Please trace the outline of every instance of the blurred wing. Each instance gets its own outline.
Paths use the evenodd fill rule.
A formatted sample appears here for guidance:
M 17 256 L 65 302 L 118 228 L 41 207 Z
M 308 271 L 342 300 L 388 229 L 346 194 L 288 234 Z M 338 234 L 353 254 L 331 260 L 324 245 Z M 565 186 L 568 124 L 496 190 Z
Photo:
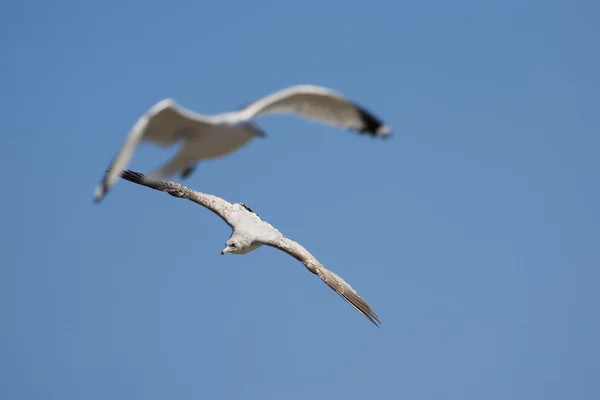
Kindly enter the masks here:
M 199 135 L 211 128 L 213 125 L 209 117 L 204 117 L 187 110 L 179 106 L 171 99 L 165 99 L 156 104 L 135 123 L 121 148 L 111 162 L 100 184 L 96 187 L 95 196 L 95 201 L 100 202 L 117 180 L 120 172 L 124 170 L 130 161 L 136 148 L 140 142 L 151 142 L 162 147 L 170 146 L 186 136 Z
M 282 237 L 276 239 L 264 242 L 264 244 L 276 248 L 285 252 L 302 262 L 309 271 L 319 276 L 323 282 L 324 282 L 339 295 L 360 313 L 378 327 L 381 322 L 379 317 L 367 302 L 346 282 L 338 275 L 322 266 L 306 249 L 296 242 L 288 238 Z
M 390 129 L 375 116 L 363 108 L 351 102 L 335 91 L 323 87 L 311 85 L 297 85 L 276 92 L 255 101 L 243 107 L 239 112 L 248 119 L 265 114 L 295 114 L 319 122 L 375 136 L 387 137 L 391 135 Z

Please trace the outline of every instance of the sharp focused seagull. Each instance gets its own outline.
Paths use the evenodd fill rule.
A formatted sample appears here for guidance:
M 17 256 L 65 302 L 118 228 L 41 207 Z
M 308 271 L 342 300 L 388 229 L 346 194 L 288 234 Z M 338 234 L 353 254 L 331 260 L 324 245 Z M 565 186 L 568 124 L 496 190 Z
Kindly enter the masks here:
M 166 192 L 175 197 L 187 199 L 200 205 L 214 212 L 232 228 L 232 233 L 221 253 L 246 254 L 264 245 L 276 248 L 289 254 L 302 263 L 311 273 L 315 274 L 332 289 L 364 316 L 377 326 L 381 323 L 379 317 L 366 301 L 348 284 L 339 276 L 326 268 L 302 246 L 296 242 L 286 237 L 271 225 L 260 218 L 256 213 L 243 203 L 233 203 L 216 196 L 194 191 L 180 184 L 169 181 L 150 180 L 143 174 L 127 170 L 120 175 L 123 179 L 161 191 Z
M 160 180 L 168 179 L 179 172 L 183 178 L 189 176 L 195 168 L 196 163 L 202 160 L 220 157 L 237 150 L 254 138 L 266 136 L 251 119 L 266 114 L 296 114 L 305 118 L 340 127 L 375 137 L 390 137 L 391 130 L 375 116 L 331 89 L 312 85 L 296 85 L 278 91 L 257 100 L 243 107 L 239 110 L 210 116 L 198 114 L 177 104 L 171 99 L 164 99 L 153 106 L 135 123 L 123 145 L 112 161 L 103 179 L 95 191 L 95 201 L 100 202 L 117 180 L 121 171 L 125 170 L 139 142 L 151 142 L 162 147 L 169 147 L 180 141 L 184 143 L 180 150 L 173 158 L 156 170 L 147 175 L 149 179 Z

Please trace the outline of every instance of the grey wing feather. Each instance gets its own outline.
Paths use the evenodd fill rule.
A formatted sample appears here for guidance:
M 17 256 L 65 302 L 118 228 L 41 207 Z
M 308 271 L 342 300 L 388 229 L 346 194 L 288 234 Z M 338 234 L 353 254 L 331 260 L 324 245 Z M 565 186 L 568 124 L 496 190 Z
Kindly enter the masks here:
M 293 113 L 312 120 L 331 125 L 337 126 L 373 136 L 387 137 L 391 135 L 390 129 L 378 118 L 364 108 L 352 102 L 333 90 L 323 87 L 311 85 L 296 85 L 273 93 L 257 100 L 245 106 L 239 111 L 248 119 L 264 114 L 289 114 Z
M 327 269 L 314 258 L 306 249 L 296 242 L 288 238 L 281 237 L 263 244 L 274 247 L 289 254 L 304 264 L 309 271 L 316 275 L 355 309 L 378 327 L 381 322 L 379 316 L 365 300 L 346 282 L 338 275 Z
M 203 193 L 192 190 L 183 185 L 175 182 L 163 180 L 152 180 L 142 173 L 126 170 L 121 173 L 120 177 L 125 180 L 160 191 L 166 192 L 175 197 L 187 199 L 200 205 L 210 210 L 216 214 L 228 224 L 233 229 L 230 217 L 232 210 L 232 204 L 226 200 L 216 196 Z
M 378 315 L 366 301 L 346 282 L 338 275 L 322 266 L 319 266 L 317 270 L 316 274 L 332 289 L 364 316 L 377 326 L 382 323 L 381 322 Z

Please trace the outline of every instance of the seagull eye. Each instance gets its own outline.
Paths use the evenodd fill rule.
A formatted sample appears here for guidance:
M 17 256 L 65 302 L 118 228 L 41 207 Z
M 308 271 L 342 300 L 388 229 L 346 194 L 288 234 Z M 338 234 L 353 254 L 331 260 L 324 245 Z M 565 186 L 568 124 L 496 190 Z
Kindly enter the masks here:
M 232 247 L 236 247 L 236 245 L 237 244 L 233 243 L 229 246 Z

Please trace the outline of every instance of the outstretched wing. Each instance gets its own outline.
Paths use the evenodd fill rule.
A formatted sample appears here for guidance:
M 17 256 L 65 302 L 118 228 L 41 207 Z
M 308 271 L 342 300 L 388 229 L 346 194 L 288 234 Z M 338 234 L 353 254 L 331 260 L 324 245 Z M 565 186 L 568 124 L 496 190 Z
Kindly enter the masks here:
M 153 106 L 135 123 L 121 148 L 111 162 L 100 184 L 96 187 L 95 196 L 95 201 L 100 202 L 117 180 L 120 172 L 124 170 L 133 156 L 135 150 L 140 142 L 151 142 L 162 147 L 167 147 L 173 145 L 182 138 L 194 135 L 201 135 L 213 126 L 211 119 L 183 108 L 170 99 L 164 99 Z
M 146 175 L 133 171 L 127 170 L 120 174 L 121 178 L 134 183 L 152 188 L 161 191 L 166 192 L 175 197 L 187 199 L 200 205 L 210 210 L 216 214 L 228 224 L 233 230 L 233 226 L 230 220 L 230 216 L 232 211 L 232 204 L 226 200 L 216 196 L 194 191 L 181 184 L 169 181 L 154 180 L 148 179 Z
M 316 268 L 316 273 L 325 283 L 358 311 L 371 321 L 371 322 L 377 326 L 382 323 L 376 313 L 366 301 L 346 282 L 338 275 L 322 266 Z
M 377 117 L 363 108 L 345 98 L 340 94 L 328 88 L 311 85 L 296 85 L 273 93 L 257 100 L 245 106 L 239 111 L 247 120 L 262 114 L 286 114 L 291 113 L 320 122 L 375 136 L 386 137 L 391 135 L 390 129 Z
M 339 276 L 333 272 L 327 269 L 314 258 L 306 249 L 296 242 L 288 238 L 281 237 L 273 240 L 264 242 L 264 244 L 281 250 L 289 254 L 304 264 L 307 269 L 314 274 L 318 275 L 321 279 L 324 282 L 339 295 L 359 312 L 377 326 L 381 323 L 378 315 L 366 301 L 345 281 Z

